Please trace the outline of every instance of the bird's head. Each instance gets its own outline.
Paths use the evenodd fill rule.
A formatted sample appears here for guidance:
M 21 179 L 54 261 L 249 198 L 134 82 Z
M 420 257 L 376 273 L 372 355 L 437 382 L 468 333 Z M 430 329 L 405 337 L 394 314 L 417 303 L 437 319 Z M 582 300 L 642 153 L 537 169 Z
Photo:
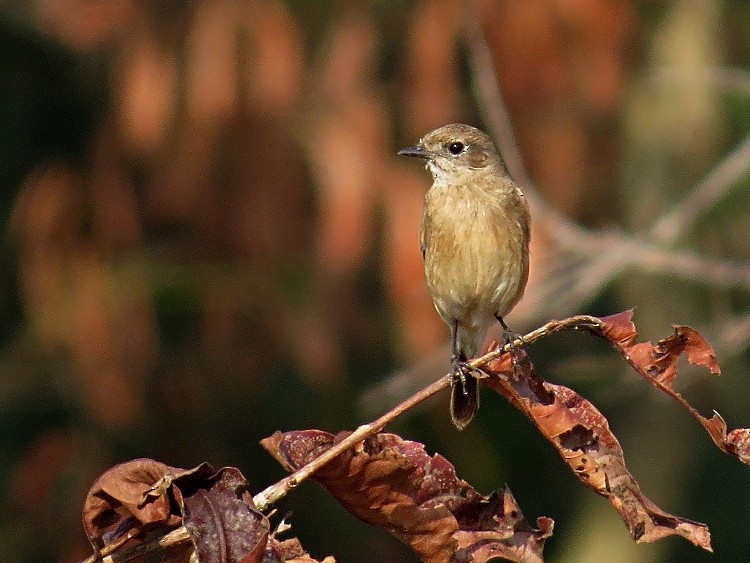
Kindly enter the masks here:
M 430 132 L 423 137 L 417 145 L 400 150 L 397 154 L 425 159 L 427 167 L 431 172 L 435 180 L 439 181 L 448 178 L 465 178 L 479 171 L 487 169 L 499 174 L 506 174 L 505 165 L 494 144 L 488 135 L 471 126 L 463 124 L 448 124 Z

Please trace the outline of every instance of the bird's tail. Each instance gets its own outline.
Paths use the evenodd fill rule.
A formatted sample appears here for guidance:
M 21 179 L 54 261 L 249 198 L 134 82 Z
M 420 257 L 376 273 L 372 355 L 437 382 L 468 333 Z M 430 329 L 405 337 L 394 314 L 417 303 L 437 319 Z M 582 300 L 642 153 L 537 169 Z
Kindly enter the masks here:
M 459 381 L 455 381 L 451 388 L 450 409 L 451 419 L 458 430 L 463 430 L 473 419 L 479 408 L 479 391 L 478 382 L 471 370 L 463 370 L 464 374 Z M 459 325 L 456 346 L 456 354 L 459 361 L 464 362 L 475 355 L 478 349 L 478 336 L 477 331 L 468 331 Z
M 467 374 L 464 380 L 454 382 L 451 389 L 450 408 L 450 415 L 453 423 L 458 430 L 463 430 L 471 422 L 478 411 L 479 407 L 479 394 L 478 381 L 472 374 Z

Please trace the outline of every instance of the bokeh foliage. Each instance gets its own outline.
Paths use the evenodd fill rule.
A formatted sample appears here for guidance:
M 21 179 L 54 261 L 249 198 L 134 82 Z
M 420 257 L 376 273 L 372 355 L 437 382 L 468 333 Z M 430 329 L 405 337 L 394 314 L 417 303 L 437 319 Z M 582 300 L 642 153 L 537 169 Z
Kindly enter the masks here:
M 476 14 L 490 49 L 525 166 L 543 199 L 571 220 L 593 229 L 615 228 L 638 236 L 696 186 L 750 132 L 750 5 L 742 0 L 552 2 L 547 0 L 387 2 L 265 1 L 32 0 L 0 2 L 0 216 L 5 235 L 1 251 L 0 500 L 0 561 L 76 561 L 89 554 L 78 518 L 83 495 L 98 473 L 120 461 L 146 455 L 183 468 L 201 463 L 238 466 L 259 490 L 284 474 L 257 442 L 277 429 L 350 429 L 392 404 L 365 402 L 368 390 L 400 369 L 430 361 L 426 382 L 447 367 L 446 330 L 434 312 L 423 281 L 416 229 L 428 175 L 394 153 L 437 125 L 459 120 L 487 128 L 463 30 L 468 10 Z M 710 524 L 718 561 L 733 561 L 750 551 L 747 468 L 718 453 L 686 415 L 635 379 L 600 342 L 566 334 L 529 350 L 539 372 L 575 388 L 606 413 L 645 492 L 666 509 Z M 558 522 L 547 552 L 554 561 L 703 561 L 710 557 L 676 539 L 635 547 L 610 507 L 570 478 L 557 456 L 520 415 L 496 397 L 487 396 L 477 421 L 461 435 L 451 429 L 446 400 L 434 401 L 392 429 L 446 455 L 464 478 L 485 493 L 508 482 L 529 520 L 546 513 Z M 517 331 L 566 313 L 609 314 L 632 306 L 646 338 L 666 336 L 671 323 L 694 325 L 716 346 L 725 374 L 717 381 L 686 377 L 681 390 L 707 414 L 716 407 L 734 427 L 748 424 L 750 305 L 748 286 L 661 268 L 629 268 L 587 292 L 573 310 L 549 310 L 540 288 L 577 265 L 556 246 L 556 236 L 540 220 L 535 227 L 530 293 L 509 319 Z M 315 557 L 332 553 L 341 561 L 414 561 L 413 555 L 386 534 L 355 521 L 312 484 L 286 499 L 294 530 Z M 749 174 L 743 173 L 667 246 L 748 270 L 750 254 Z

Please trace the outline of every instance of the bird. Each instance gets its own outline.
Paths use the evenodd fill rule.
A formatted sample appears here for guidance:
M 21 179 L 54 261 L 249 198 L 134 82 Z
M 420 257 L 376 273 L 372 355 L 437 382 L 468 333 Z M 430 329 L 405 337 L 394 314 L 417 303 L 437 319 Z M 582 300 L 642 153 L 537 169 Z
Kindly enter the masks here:
M 426 282 L 437 312 L 450 330 L 452 379 L 450 405 L 450 416 L 456 428 L 462 431 L 471 421 L 479 409 L 479 391 L 477 377 L 484 375 L 467 361 L 476 355 L 488 328 L 495 320 L 501 324 L 505 342 L 513 343 L 517 337 L 503 320 L 523 296 L 529 273 L 530 216 L 528 204 L 520 187 L 514 182 L 500 153 L 489 136 L 477 128 L 461 123 L 453 123 L 438 128 L 424 135 L 416 145 L 399 150 L 398 155 L 424 159 L 434 181 L 426 193 L 420 224 L 420 246 L 423 257 Z

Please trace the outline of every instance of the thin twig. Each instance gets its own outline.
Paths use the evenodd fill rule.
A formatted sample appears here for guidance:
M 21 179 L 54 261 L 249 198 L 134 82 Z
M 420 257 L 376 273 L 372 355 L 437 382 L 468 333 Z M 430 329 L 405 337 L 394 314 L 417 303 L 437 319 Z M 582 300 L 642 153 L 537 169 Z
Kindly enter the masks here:
M 112 553 L 108 555 L 94 554 L 81 563 L 122 563 L 136 559 L 148 553 L 166 549 L 181 544 L 186 543 L 191 541 L 191 536 L 188 530 L 182 526 L 156 539 L 136 545 L 124 551 Z
M 253 501 L 257 509 L 263 511 L 282 498 L 293 489 L 343 452 L 377 433 L 396 418 L 437 393 L 449 387 L 453 379 L 453 373 L 448 373 L 433 383 L 422 389 L 371 423 L 360 426 L 351 434 L 312 461 L 285 478 L 272 485 L 254 496 Z M 594 316 L 578 315 L 559 321 L 551 321 L 521 337 L 469 362 L 470 366 L 480 368 L 515 347 L 524 346 L 560 330 L 570 329 L 595 328 L 602 326 L 602 322 Z
M 506 344 L 470 361 L 470 366 L 480 368 L 491 361 L 496 359 L 513 348 L 525 346 L 550 335 L 563 330 L 591 330 L 601 328 L 605 326 L 601 319 L 588 315 L 576 315 L 560 320 L 552 320 L 546 323 L 542 326 Z
M 290 491 L 312 475 L 322 467 L 345 451 L 380 431 L 389 423 L 402 414 L 427 399 L 450 386 L 452 375 L 448 374 L 419 391 L 371 423 L 360 426 L 351 434 L 312 461 L 285 478 L 270 486 L 253 497 L 253 501 L 257 509 L 263 511 L 282 498 Z
M 732 288 L 747 289 L 750 285 L 750 263 L 743 261 L 706 257 L 690 251 L 668 251 L 648 245 L 639 245 L 636 253 L 629 257 L 631 264 L 647 272 L 677 275 L 684 279 L 706 283 L 710 283 L 714 286 L 720 288 Z

